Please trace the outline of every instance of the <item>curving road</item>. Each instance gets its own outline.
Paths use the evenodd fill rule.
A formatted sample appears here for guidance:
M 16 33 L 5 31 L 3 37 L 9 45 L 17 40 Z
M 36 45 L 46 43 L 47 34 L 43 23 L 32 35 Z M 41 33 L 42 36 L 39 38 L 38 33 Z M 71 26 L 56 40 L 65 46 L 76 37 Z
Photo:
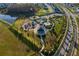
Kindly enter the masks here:
M 73 23 L 71 17 L 73 17 L 73 15 L 69 12 L 68 11 L 65 7 L 61 6 L 58 6 L 59 9 L 61 7 L 65 13 L 67 20 L 67 29 L 64 35 L 60 45 L 59 46 L 55 54 L 53 54 L 57 56 L 58 54 L 58 56 L 61 55 L 61 56 L 66 55 L 72 55 L 74 50 L 74 44 L 72 43 L 76 43 L 74 41 L 74 38 L 76 42 L 76 37 L 78 36 L 76 35 L 77 33 L 74 29 Z M 41 41 L 42 47 L 40 51 L 39 51 L 42 56 L 44 56 L 44 54 L 42 52 L 45 46 L 44 47 L 44 42 L 42 38 L 42 36 L 39 37 L 41 37 Z M 63 14 L 55 14 L 51 13 L 50 15 L 47 15 L 39 17 L 40 18 L 50 17 L 54 15 L 61 16 L 63 16 Z M 48 5 L 47 6 L 49 9 L 50 7 L 53 8 L 51 6 L 47 4 L 44 5 Z M 73 21 L 75 18 L 74 16 Z M 73 42 L 71 42 L 72 40 Z M 74 37 L 73 38 L 73 36 L 74 36 Z
M 43 56 L 45 55 L 41 52 L 44 50 L 45 46 L 45 44 L 43 40 L 42 36 L 40 36 L 41 40 L 40 38 L 42 46 L 42 47 L 39 52 L 41 56 Z
M 61 7 L 65 13 L 67 17 L 68 21 L 69 26 L 68 24 L 68 30 L 63 42 L 62 43 L 60 49 L 59 49 L 55 52 L 58 52 L 54 54 L 59 56 L 60 54 L 60 56 L 69 55 L 76 55 L 77 51 L 77 49 L 75 47 L 75 43 L 78 43 L 78 38 L 77 40 L 78 34 L 77 35 L 78 27 L 78 26 L 74 15 L 66 8 L 62 5 L 58 6 Z
M 77 55 L 76 52 L 77 54 L 77 49 L 75 47 L 76 44 L 78 44 L 78 26 L 76 20 L 75 15 L 70 12 L 67 8 L 65 8 L 64 4 L 58 4 L 57 7 L 62 9 L 65 13 L 66 19 L 67 17 L 67 29 L 60 44 L 57 50 L 54 55 L 59 56 L 68 56 L 66 55 L 70 56 L 68 55 L 72 56 L 70 55 L 74 56 L 72 55 Z M 40 55 L 44 56 L 45 55 L 41 52 L 43 51 L 45 47 L 44 42 L 42 36 L 40 36 L 41 40 L 40 38 L 42 46 L 42 47 L 39 52 L 40 54 Z M 40 18 L 44 18 L 54 16 L 52 15 L 59 16 L 63 16 L 64 14 L 53 14 L 53 12 L 51 14 L 39 17 Z M 52 12 L 53 10 L 51 6 L 49 4 L 45 4 L 48 8 L 52 9 Z M 31 16 L 30 19 L 33 19 Z

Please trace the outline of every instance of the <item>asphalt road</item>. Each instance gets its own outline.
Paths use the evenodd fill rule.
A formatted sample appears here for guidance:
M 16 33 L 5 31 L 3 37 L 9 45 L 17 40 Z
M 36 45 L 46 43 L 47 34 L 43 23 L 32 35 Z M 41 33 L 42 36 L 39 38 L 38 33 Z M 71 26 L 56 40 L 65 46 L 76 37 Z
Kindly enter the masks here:
M 78 27 L 75 17 L 69 10 L 62 5 L 61 6 L 61 7 L 64 11 L 66 15 L 68 20 L 68 25 L 69 23 L 68 27 L 69 26 L 68 32 L 64 40 L 66 41 L 63 41 L 61 48 L 57 51 L 59 53 L 55 54 L 59 56 L 70 55 L 76 55 L 77 51 L 77 50 L 74 45 L 75 45 L 75 42 L 78 43 L 78 38 L 77 40 L 78 34 L 77 36 Z M 72 16 L 72 20 L 71 18 Z M 70 34 L 71 33 L 73 34 Z

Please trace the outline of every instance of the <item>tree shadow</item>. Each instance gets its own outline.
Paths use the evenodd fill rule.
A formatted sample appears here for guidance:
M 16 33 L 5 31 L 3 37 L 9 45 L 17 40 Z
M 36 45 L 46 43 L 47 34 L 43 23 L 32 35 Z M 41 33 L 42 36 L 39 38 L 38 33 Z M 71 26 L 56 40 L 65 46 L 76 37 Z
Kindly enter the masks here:
M 15 30 L 11 28 L 9 28 L 12 33 L 17 37 L 18 37 L 18 40 L 20 40 L 25 44 L 31 49 L 34 51 L 38 52 L 40 50 L 36 45 L 31 42 L 26 38 L 21 34 L 23 33 L 19 33 Z

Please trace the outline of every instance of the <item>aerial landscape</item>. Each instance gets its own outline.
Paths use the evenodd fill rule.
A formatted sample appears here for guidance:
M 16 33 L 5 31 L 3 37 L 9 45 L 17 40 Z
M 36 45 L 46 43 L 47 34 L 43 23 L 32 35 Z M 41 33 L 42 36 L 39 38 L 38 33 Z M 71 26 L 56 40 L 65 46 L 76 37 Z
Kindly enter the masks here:
M 79 5 L 78 3 L 74 4 L 76 3 L 60 3 L 62 4 L 54 3 L 0 3 L 0 56 L 79 56 L 79 28 L 78 30 L 79 26 Z

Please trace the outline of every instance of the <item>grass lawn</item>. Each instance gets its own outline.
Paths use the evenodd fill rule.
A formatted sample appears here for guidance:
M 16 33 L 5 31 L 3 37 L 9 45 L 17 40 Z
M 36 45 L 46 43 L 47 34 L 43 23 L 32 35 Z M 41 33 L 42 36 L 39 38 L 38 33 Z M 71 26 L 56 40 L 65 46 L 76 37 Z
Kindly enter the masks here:
M 58 48 L 58 46 L 60 43 L 62 39 L 60 41 L 61 36 L 63 36 L 62 32 L 63 26 L 65 24 L 65 17 L 63 16 L 62 17 L 56 17 L 56 19 L 54 21 L 52 21 L 54 23 L 55 27 L 53 28 L 54 29 L 48 32 L 48 33 L 47 32 L 44 39 L 45 40 L 45 49 L 43 50 L 50 51 L 50 50 L 55 48 L 55 50 L 54 51 L 56 51 L 57 48 Z M 41 42 L 40 42 L 40 38 L 37 37 L 37 35 L 35 35 L 32 29 L 31 31 L 23 31 L 23 30 L 21 30 L 21 27 L 25 22 L 30 22 L 30 20 L 26 18 L 25 19 L 22 19 L 20 18 L 16 20 L 15 23 L 13 25 L 14 28 L 16 28 L 18 32 L 19 31 L 26 38 L 27 38 L 26 41 L 28 40 L 29 41 L 29 45 L 30 43 L 35 46 L 34 47 L 36 46 L 36 47 L 41 48 L 41 44 L 40 44 Z M 55 31 L 56 35 L 54 34 Z M 55 45 L 57 46 L 55 47 Z M 53 31 L 54 30 L 54 32 Z M 58 35 L 56 36 L 56 35 Z M 57 40 L 59 40 L 57 41 Z M 56 43 L 58 43 L 56 44 Z M 27 19 L 27 20 L 26 19 Z M 29 21 L 28 21 L 29 20 Z M 58 38 L 59 38 L 59 39 Z
M 76 19 L 78 26 L 79 28 L 79 15 L 75 17 L 77 18 Z
M 27 45 L 23 43 L 19 40 L 18 39 L 8 28 L 8 27 L 10 27 L 5 24 L 1 22 L 0 23 L 0 55 L 13 55 L 11 56 L 16 55 L 30 55 L 37 54 L 32 50 L 27 46 Z
M 66 25 L 65 16 L 61 16 L 63 17 L 54 17 L 57 18 L 53 21 L 54 25 L 55 25 L 53 30 L 54 36 L 53 38 L 55 38 L 53 44 L 53 49 L 52 47 L 53 51 L 52 50 L 51 55 L 53 55 L 55 53 L 61 42 L 63 36 L 62 32 L 63 34 L 63 28 L 67 29 L 63 26 Z
M 42 8 L 40 9 L 36 12 L 37 17 L 38 16 L 42 16 L 48 14 L 52 12 L 52 9 L 50 8 L 46 10 L 43 8 Z
M 76 19 L 78 26 L 78 32 L 79 30 L 79 14 L 78 16 L 77 14 Z M 78 47 L 77 56 L 79 56 L 79 45 Z M 78 37 L 78 41 L 79 43 L 79 39 Z
M 44 10 L 43 8 L 41 9 L 38 11 L 37 11 L 36 15 L 41 16 L 47 14 L 46 10 Z
M 38 36 L 34 34 L 33 30 L 29 31 L 26 32 L 21 30 L 21 26 L 25 23 L 25 20 L 26 19 L 18 19 L 18 21 L 17 19 L 13 25 L 13 28 L 14 26 L 17 30 L 17 31 L 21 32 L 24 37 L 28 39 L 26 40 L 28 40 L 32 43 L 35 44 L 39 49 L 41 45 L 40 43 L 40 39 L 37 37 Z M 30 22 L 28 21 L 26 21 L 26 22 Z
M 73 14 L 75 11 L 75 9 L 73 8 L 68 8 Z
M 62 17 L 56 18 L 56 20 L 54 22 L 55 28 L 54 26 L 54 31 L 56 34 L 56 36 L 59 36 L 61 33 L 63 26 L 64 22 L 65 24 L 65 19 L 62 15 Z
M 41 41 L 40 43 L 40 38 L 38 38 L 36 34 L 34 34 L 33 30 L 25 32 L 23 31 L 20 30 L 22 29 L 20 29 L 22 25 L 25 21 L 24 19 L 18 19 L 18 21 L 17 19 L 13 25 L 13 27 L 16 27 L 18 31 L 19 29 L 22 33 L 23 36 L 29 39 L 26 40 L 28 40 L 32 43 L 34 44 L 39 48 L 41 48 L 41 43 L 40 45 Z M 50 33 L 52 32 L 48 32 L 46 35 L 45 39 L 45 43 L 46 47 L 45 45 L 45 50 L 50 50 L 53 46 L 53 44 L 56 38 L 54 34 L 52 33 L 54 32 Z M 27 22 L 27 21 L 26 20 L 26 22 Z M 29 36 L 28 37 L 28 35 L 29 35 Z M 50 43 L 49 44 L 49 42 L 50 42 Z
M 45 50 L 48 50 L 49 51 L 54 48 L 54 43 L 56 39 L 56 37 L 53 32 L 49 32 L 46 34 L 45 41 Z

